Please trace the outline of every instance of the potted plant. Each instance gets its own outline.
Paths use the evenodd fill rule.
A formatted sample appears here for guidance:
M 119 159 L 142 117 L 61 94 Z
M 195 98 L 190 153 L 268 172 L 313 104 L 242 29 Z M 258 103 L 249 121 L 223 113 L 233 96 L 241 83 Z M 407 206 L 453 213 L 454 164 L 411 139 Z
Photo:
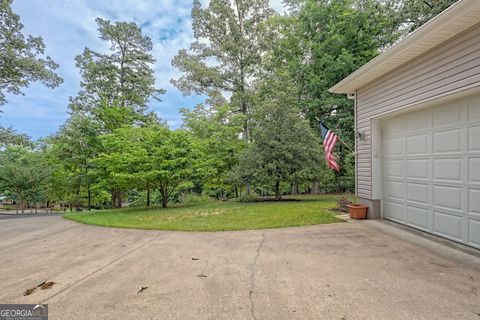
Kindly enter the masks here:
M 347 206 L 349 210 L 350 217 L 356 219 L 366 219 L 368 208 L 368 206 L 363 205 L 356 203 L 354 204 L 350 204 Z

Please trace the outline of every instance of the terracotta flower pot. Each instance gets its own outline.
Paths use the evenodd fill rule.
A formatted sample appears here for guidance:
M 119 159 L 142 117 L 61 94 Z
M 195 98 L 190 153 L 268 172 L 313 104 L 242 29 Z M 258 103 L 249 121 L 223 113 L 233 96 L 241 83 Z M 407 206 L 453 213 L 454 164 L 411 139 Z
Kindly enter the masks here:
M 364 205 L 358 204 L 352 204 L 347 206 L 349 210 L 350 217 L 356 219 L 366 219 L 368 208 L 369 207 Z

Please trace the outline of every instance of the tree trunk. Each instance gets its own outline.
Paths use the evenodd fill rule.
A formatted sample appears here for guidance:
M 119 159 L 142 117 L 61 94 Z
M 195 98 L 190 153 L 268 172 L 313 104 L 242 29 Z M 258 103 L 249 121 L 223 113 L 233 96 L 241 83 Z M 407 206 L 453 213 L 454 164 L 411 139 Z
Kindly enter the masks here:
M 317 181 L 313 182 L 312 181 L 312 185 L 311 194 L 319 194 L 320 192 L 320 183 Z
M 91 211 L 91 194 L 90 185 L 88 188 L 88 211 Z
M 112 208 L 115 208 L 116 206 L 116 191 L 117 190 L 113 189 L 111 191 L 111 198 L 112 204 Z
M 166 194 L 162 193 L 162 207 L 165 208 L 167 207 L 168 200 L 168 196 Z
M 235 198 L 238 198 L 239 196 L 238 192 L 238 188 L 236 187 L 234 188 L 235 194 Z
M 168 201 L 168 185 L 163 183 L 159 189 L 160 194 L 162 199 L 162 207 L 165 208 L 167 207 Z
M 277 199 L 277 200 L 281 199 L 280 188 L 280 181 L 276 181 L 275 186 L 275 199 Z
M 151 187 L 147 186 L 147 207 L 150 207 L 151 203 L 150 194 L 150 188 Z
M 118 189 L 117 190 L 117 208 L 122 208 L 122 190 Z
M 297 182 L 294 182 L 292 186 L 292 195 L 296 195 L 299 194 L 299 186 Z
M 251 188 L 250 183 L 247 183 L 246 186 L 245 191 L 245 193 L 248 197 L 251 193 Z

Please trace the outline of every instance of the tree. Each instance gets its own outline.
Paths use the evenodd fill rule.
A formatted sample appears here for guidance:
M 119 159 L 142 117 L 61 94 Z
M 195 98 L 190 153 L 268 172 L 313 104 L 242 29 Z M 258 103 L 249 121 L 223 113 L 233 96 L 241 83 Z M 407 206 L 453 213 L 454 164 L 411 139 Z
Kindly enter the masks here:
M 155 87 L 155 82 L 153 65 L 155 61 L 152 54 L 152 42 L 149 37 L 142 35 L 141 30 L 135 23 L 117 22 L 113 24 L 109 21 L 98 18 L 96 20 L 101 39 L 110 44 L 110 53 L 99 53 L 86 48 L 82 54 L 75 58 L 82 77 L 81 90 L 76 97 L 70 99 L 70 107 L 73 112 L 89 117 L 96 122 L 101 132 L 108 133 L 121 126 L 142 123 L 158 122 L 156 116 L 152 113 L 147 113 L 147 104 L 150 98 L 158 99 L 165 91 Z
M 262 57 L 268 49 L 266 39 L 268 35 L 263 24 L 275 13 L 269 6 L 269 0 L 211 0 L 207 8 L 202 8 L 200 0 L 193 0 L 192 25 L 196 40 L 191 46 L 189 52 L 185 49 L 180 50 L 171 63 L 185 74 L 181 77 L 171 82 L 185 94 L 197 93 L 215 97 L 225 92 L 231 93 L 230 102 L 244 118 L 243 123 L 243 138 L 245 142 L 249 142 L 249 109 L 251 108 L 252 82 L 258 75 L 258 70 L 261 65 Z M 246 182 L 246 193 L 250 194 L 250 183 Z
M 318 173 L 318 169 L 322 154 L 318 137 L 314 134 L 298 105 L 296 85 L 287 78 L 276 75 L 262 83 L 258 93 L 259 106 L 255 114 L 253 130 L 255 139 L 242 155 L 235 175 L 241 179 L 254 181 L 263 184 L 269 183 L 274 186 L 275 195 L 278 200 L 281 196 L 280 187 L 281 182 L 296 183 L 314 178 Z
M 50 57 L 44 56 L 45 46 L 41 37 L 36 37 L 29 35 L 26 38 L 22 33 L 23 26 L 20 22 L 20 17 L 11 10 L 12 0 L 0 0 L 0 106 L 6 103 L 5 94 L 8 92 L 16 95 L 23 94 L 21 89 L 36 81 L 40 81 L 48 87 L 53 88 L 64 82 L 55 72 L 58 66 Z
M 217 198 L 222 198 L 233 191 L 237 197 L 238 193 L 237 189 L 232 187 L 232 183 L 229 177 L 230 172 L 238 163 L 238 158 L 245 146 L 245 142 L 239 138 L 243 123 L 243 118 L 234 112 L 230 104 L 214 105 L 208 107 L 202 104 L 196 106 L 194 110 L 182 109 L 184 127 L 193 134 L 195 138 L 199 139 L 199 144 L 205 155 L 203 167 L 209 169 L 198 183 L 200 190 L 213 191 Z
M 2 126 L 0 126 L 0 148 L 4 148 L 8 146 L 15 146 L 13 145 L 33 148 L 34 144 L 31 140 L 29 136 L 25 134 L 21 134 L 17 132 L 11 127 L 6 128 Z
M 82 194 L 85 190 L 86 194 L 88 208 L 91 208 L 92 202 L 91 186 L 94 182 L 90 172 L 93 166 L 92 161 L 99 152 L 100 144 L 98 137 L 98 129 L 90 118 L 74 113 L 60 129 L 58 133 L 51 137 L 48 142 L 50 148 L 48 149 L 51 160 L 64 175 L 63 179 L 64 193 L 70 204 L 75 203 L 78 209 L 81 203 Z
M 51 173 L 50 169 L 47 165 L 41 153 L 26 149 L 22 147 L 14 146 L 10 146 L 0 152 L 0 192 L 12 196 L 20 207 L 23 214 L 26 202 L 37 202 L 43 199 L 46 184 Z
M 312 127 L 317 131 L 319 121 L 323 122 L 338 134 L 345 143 L 353 147 L 354 143 L 354 121 L 353 102 L 343 95 L 329 94 L 328 89 L 373 58 L 397 40 L 402 34 L 399 24 L 397 8 L 389 1 L 363 0 L 306 0 L 300 1 L 288 1 L 294 13 L 284 17 L 276 17 L 269 22 L 270 32 L 277 35 L 271 45 L 272 50 L 266 61 L 266 69 L 273 73 L 285 73 L 297 85 L 299 106 L 308 118 Z M 345 161 L 353 161 L 348 148 L 339 148 L 339 159 L 343 167 L 353 165 Z M 339 175 L 347 174 L 343 169 Z
M 162 200 L 162 207 L 166 207 L 170 197 L 174 192 L 190 186 L 198 170 L 199 149 L 186 131 L 174 131 L 162 126 L 149 126 L 147 127 L 123 127 L 116 130 L 111 134 L 103 135 L 102 140 L 105 151 L 95 161 L 100 169 L 105 171 L 105 180 L 112 186 L 116 188 L 138 188 L 144 190 L 151 187 L 159 190 Z
M 403 28 L 407 34 L 408 33 L 413 31 L 446 9 L 450 6 L 459 0 L 398 0 L 395 1 L 398 8 L 398 16 L 402 24 L 404 24 Z
M 248 119 L 249 106 L 251 102 L 251 88 L 252 80 L 257 76 L 263 55 L 268 49 L 265 41 L 266 33 L 263 25 L 274 12 L 269 6 L 269 0 L 211 0 L 207 8 L 202 8 L 200 0 L 194 0 L 192 12 L 193 28 L 196 41 L 190 46 L 190 52 L 185 49 L 180 50 L 171 63 L 185 74 L 181 77 L 171 82 L 185 94 L 206 94 L 210 96 L 225 92 L 231 93 L 230 103 L 245 117 L 243 127 L 243 137 L 245 141 L 249 141 Z
M 96 20 L 101 39 L 110 44 L 110 49 L 108 53 L 99 53 L 86 48 L 82 54 L 75 58 L 82 77 L 81 90 L 76 97 L 70 99 L 71 114 L 90 119 L 96 131 L 95 135 L 99 136 L 106 133 L 111 133 L 125 125 L 138 125 L 145 126 L 161 122 L 153 112 L 147 112 L 147 104 L 150 98 L 157 99 L 165 91 L 155 87 L 155 81 L 153 65 L 155 61 L 152 54 L 152 42 L 149 37 L 142 35 L 141 30 L 135 23 L 119 22 L 113 23 L 109 21 L 98 18 Z M 114 188 L 111 190 L 112 202 L 121 207 L 123 193 L 122 189 Z M 104 151 L 97 149 L 97 154 Z

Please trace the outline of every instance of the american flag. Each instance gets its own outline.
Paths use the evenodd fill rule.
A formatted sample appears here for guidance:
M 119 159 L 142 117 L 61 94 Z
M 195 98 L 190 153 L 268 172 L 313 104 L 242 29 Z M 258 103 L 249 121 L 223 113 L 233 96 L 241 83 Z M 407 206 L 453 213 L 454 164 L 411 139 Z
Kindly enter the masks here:
M 334 157 L 333 151 L 339 139 L 339 138 L 334 132 L 329 129 L 322 123 L 320 123 L 320 129 L 323 140 L 323 143 L 324 151 L 328 167 L 334 170 L 339 171 L 340 171 L 340 167 L 336 160 L 335 155 Z

